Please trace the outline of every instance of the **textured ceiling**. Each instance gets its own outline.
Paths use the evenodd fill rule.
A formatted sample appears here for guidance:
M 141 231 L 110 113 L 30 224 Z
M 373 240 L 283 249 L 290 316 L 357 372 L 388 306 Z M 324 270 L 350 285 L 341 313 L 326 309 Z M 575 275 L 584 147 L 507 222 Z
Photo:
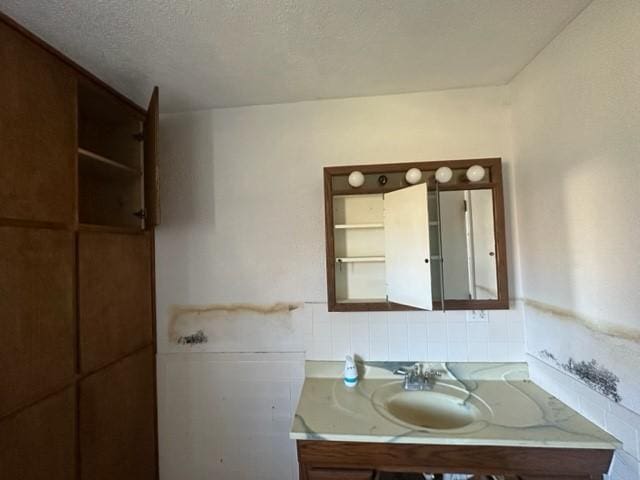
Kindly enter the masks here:
M 329 98 L 399 93 L 507 83 L 591 1 L 585 0 L 49 0 L 0 0 L 0 9 L 118 89 L 144 106 L 154 84 L 160 85 L 163 112 Z

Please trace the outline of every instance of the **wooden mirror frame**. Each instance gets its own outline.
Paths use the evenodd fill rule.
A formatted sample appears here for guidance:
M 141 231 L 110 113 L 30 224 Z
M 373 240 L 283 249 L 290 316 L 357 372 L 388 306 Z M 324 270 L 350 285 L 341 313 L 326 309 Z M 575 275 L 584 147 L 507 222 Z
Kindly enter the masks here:
M 385 185 L 367 186 L 356 188 L 337 189 L 333 187 L 333 177 L 344 176 L 356 170 L 366 175 L 375 174 L 385 175 L 403 173 L 412 168 L 417 168 L 426 174 L 426 180 L 429 188 L 435 189 L 435 170 L 446 165 L 454 171 L 464 170 L 474 165 L 481 165 L 490 174 L 478 182 L 470 182 L 463 176 L 455 177 L 448 183 L 439 185 L 439 191 L 483 189 L 492 189 L 494 222 L 497 286 L 497 299 L 479 300 L 446 299 L 442 302 L 434 302 L 434 310 L 440 310 L 440 303 L 444 304 L 444 310 L 493 310 L 509 308 L 506 236 L 501 158 L 485 158 L 481 159 L 450 160 L 423 162 L 337 166 L 324 168 L 325 223 L 328 311 L 390 311 L 415 310 L 415 308 L 390 302 L 339 303 L 336 299 L 335 271 L 336 265 L 334 235 L 333 196 L 338 195 L 376 194 L 389 192 L 411 185 L 405 182 L 401 185 L 389 186 Z

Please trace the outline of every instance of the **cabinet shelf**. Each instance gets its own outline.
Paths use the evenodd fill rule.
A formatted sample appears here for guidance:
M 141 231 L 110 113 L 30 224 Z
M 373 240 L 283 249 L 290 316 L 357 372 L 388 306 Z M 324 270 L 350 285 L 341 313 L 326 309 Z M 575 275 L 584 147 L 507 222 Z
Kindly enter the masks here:
M 384 228 L 384 223 L 363 223 L 361 224 L 337 224 L 333 227 L 336 229 L 379 229 Z
M 142 171 L 112 160 L 88 150 L 81 148 L 78 149 L 79 160 L 82 168 L 89 172 L 102 175 L 114 175 L 123 174 L 129 176 L 140 176 Z
M 385 256 L 364 256 L 362 257 L 340 257 L 336 258 L 336 263 L 378 263 L 385 262 Z
M 338 303 L 348 304 L 371 303 L 387 303 L 387 298 L 337 298 Z

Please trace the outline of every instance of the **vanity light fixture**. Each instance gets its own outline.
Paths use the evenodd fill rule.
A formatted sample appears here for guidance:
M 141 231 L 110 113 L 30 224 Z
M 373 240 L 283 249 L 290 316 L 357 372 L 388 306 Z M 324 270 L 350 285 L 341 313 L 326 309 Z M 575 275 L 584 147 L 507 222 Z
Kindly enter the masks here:
M 350 173 L 348 178 L 348 182 L 351 187 L 356 188 L 360 187 L 364 184 L 365 180 L 365 178 L 363 174 L 359 171 L 354 171 Z
M 422 172 L 417 168 L 411 168 L 406 172 L 405 177 L 406 181 L 410 184 L 417 184 L 422 178 Z
M 435 173 L 435 177 L 437 182 L 440 183 L 446 183 L 450 181 L 453 175 L 453 171 L 448 167 L 444 166 L 439 168 L 438 168 Z
M 483 167 L 479 165 L 474 165 L 469 167 L 466 173 L 466 176 L 470 182 L 477 182 L 482 180 L 485 175 L 485 171 Z

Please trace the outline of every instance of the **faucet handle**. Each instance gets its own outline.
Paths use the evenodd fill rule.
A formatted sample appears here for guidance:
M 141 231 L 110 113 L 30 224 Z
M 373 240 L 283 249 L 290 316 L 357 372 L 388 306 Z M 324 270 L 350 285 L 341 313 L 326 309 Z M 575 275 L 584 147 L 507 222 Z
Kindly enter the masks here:
M 445 373 L 446 372 L 440 369 L 431 369 L 431 368 L 424 371 L 424 376 L 427 378 L 438 378 L 442 377 L 443 373 Z
M 400 367 L 392 372 L 396 375 L 400 375 L 404 376 L 417 375 L 421 374 L 422 370 L 422 365 L 418 363 L 415 363 L 414 365 L 410 367 L 404 366 Z

